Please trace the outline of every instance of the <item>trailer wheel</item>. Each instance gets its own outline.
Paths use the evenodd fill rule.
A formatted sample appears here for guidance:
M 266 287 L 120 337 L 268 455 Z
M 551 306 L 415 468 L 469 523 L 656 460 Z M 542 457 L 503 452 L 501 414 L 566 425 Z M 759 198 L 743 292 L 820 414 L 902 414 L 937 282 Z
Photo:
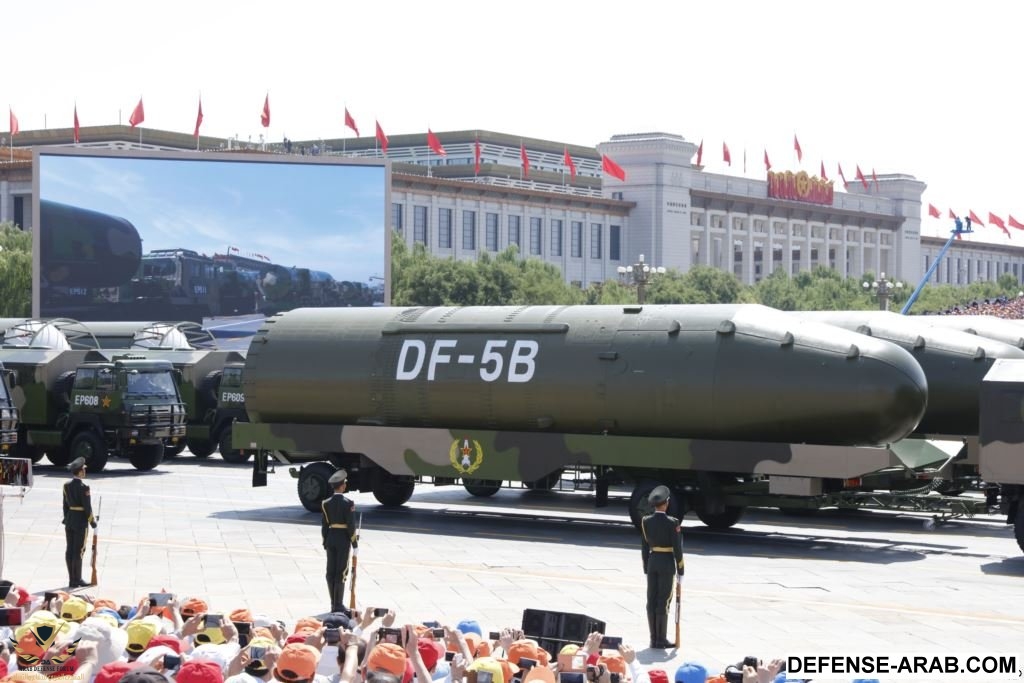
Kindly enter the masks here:
M 139 471 L 148 471 L 153 469 L 159 465 L 162 461 L 164 456 L 165 448 L 163 444 L 145 444 L 134 447 L 129 454 L 129 458 L 130 462 L 135 469 Z
M 175 457 L 181 453 L 185 449 L 186 445 L 183 440 L 180 440 L 176 443 L 165 446 L 163 457 L 165 459 L 170 459 Z
M 1017 542 L 1022 551 L 1024 551 L 1024 504 L 1018 503 L 1017 513 L 1015 521 L 1015 526 L 1014 531 Z
M 649 501 L 649 497 L 654 488 L 662 484 L 657 481 L 646 479 L 637 482 L 631 495 L 628 508 L 632 523 L 639 529 L 642 519 L 646 516 L 654 512 L 654 508 Z M 667 514 L 681 520 L 679 494 L 673 490 L 670 497 Z
M 464 487 L 469 494 L 476 497 L 489 497 L 494 495 L 501 489 L 501 483 L 492 480 L 474 479 L 463 479 Z
M 232 427 L 229 425 L 222 430 L 219 440 L 219 449 L 222 459 L 226 462 L 232 464 L 242 464 L 248 462 L 252 452 L 232 447 Z
M 709 528 L 720 530 L 729 528 L 735 525 L 743 515 L 745 508 L 741 506 L 725 506 L 721 512 L 716 513 L 712 513 L 706 509 L 697 508 L 696 513 L 701 522 Z
M 205 458 L 209 456 L 216 450 L 217 444 L 213 441 L 202 439 L 186 439 L 186 444 L 190 452 L 197 458 Z
M 322 512 L 321 503 L 333 493 L 327 479 L 337 470 L 328 463 L 324 462 L 315 462 L 307 465 L 300 470 L 297 486 L 297 490 L 300 502 L 307 511 L 314 512 Z
M 59 467 L 63 467 L 70 463 L 71 459 L 69 450 L 63 446 L 52 446 L 46 448 L 46 455 L 52 464 Z
M 100 472 L 105 468 L 108 458 L 108 448 L 104 440 L 92 431 L 81 431 L 72 439 L 70 449 L 71 460 L 85 458 L 87 469 L 94 472 Z
M 406 480 L 379 469 L 375 476 L 372 492 L 376 500 L 384 506 L 397 507 L 405 504 L 413 495 L 415 484 L 414 480 Z

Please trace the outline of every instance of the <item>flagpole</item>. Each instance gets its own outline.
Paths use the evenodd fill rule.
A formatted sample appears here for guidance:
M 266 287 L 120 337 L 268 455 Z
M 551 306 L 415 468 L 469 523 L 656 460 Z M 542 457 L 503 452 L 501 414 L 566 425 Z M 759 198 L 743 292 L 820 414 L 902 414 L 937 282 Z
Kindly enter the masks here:
M 430 154 L 429 133 L 430 129 L 428 126 L 427 154 L 427 178 L 431 177 L 430 158 Z
M 346 135 L 343 131 L 343 156 L 345 156 L 346 152 L 346 145 L 347 133 Z M 347 102 L 345 102 L 344 105 L 344 110 L 347 115 Z

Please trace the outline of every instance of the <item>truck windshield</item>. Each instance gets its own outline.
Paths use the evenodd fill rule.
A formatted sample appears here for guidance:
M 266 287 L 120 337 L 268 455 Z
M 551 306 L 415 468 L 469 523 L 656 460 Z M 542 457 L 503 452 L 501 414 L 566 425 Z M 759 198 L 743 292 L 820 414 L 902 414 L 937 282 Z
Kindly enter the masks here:
M 169 258 L 152 258 L 142 260 L 142 277 L 174 278 L 177 273 L 176 265 L 174 260 Z
M 150 372 L 139 371 L 127 373 L 127 395 L 137 397 L 176 397 L 175 386 L 171 374 L 165 371 L 156 371 Z

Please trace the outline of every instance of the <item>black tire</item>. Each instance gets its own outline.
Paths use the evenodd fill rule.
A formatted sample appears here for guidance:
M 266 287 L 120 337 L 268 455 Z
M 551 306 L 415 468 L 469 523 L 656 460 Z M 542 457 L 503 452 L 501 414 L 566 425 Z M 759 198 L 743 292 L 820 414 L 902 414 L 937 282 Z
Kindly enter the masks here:
M 651 491 L 662 483 L 654 480 L 646 479 L 637 482 L 631 495 L 628 508 L 631 520 L 635 527 L 640 528 L 640 523 L 644 517 L 654 512 L 654 506 L 650 504 L 649 499 Z M 670 497 L 667 511 L 668 515 L 681 519 L 680 510 L 680 503 L 678 495 L 673 491 Z
M 382 470 L 378 470 L 373 483 L 373 496 L 382 505 L 388 507 L 398 507 L 403 505 L 412 497 L 415 487 L 415 482 L 411 479 L 407 479 L 392 475 Z
M 73 437 L 70 447 L 70 459 L 85 458 L 87 469 L 91 472 L 102 472 L 107 463 L 109 452 L 106 442 L 94 432 L 88 430 L 80 432 Z
M 745 507 L 739 506 L 727 506 L 720 512 L 713 514 L 698 506 L 696 513 L 701 522 L 706 526 L 712 529 L 721 530 L 727 529 L 735 525 L 740 519 L 745 511 Z
M 1021 550 L 1024 551 L 1024 505 L 1019 501 L 1015 521 L 1014 532 L 1016 540 Z
M 474 479 L 464 479 L 463 482 L 464 487 L 469 494 L 476 497 L 489 497 L 494 495 L 501 489 L 501 482 L 497 482 L 492 480 Z
M 10 453 L 10 457 L 17 458 L 25 458 L 29 459 L 34 463 L 41 461 L 45 454 L 45 450 L 41 447 L 27 444 L 19 442 L 11 446 Z
M 232 464 L 243 464 L 247 462 L 251 456 L 251 452 L 240 449 L 233 448 L 231 443 L 232 429 L 229 424 L 222 430 L 219 440 L 219 449 L 222 459 L 226 462 Z
M 139 471 L 148 471 L 153 469 L 161 463 L 164 457 L 165 449 L 164 445 L 160 444 L 148 444 L 136 446 L 129 452 L 129 458 L 130 462 L 135 469 Z
M 177 456 L 185 449 L 186 445 L 183 440 L 179 440 L 176 444 L 165 446 L 163 457 L 164 460 L 171 459 Z
M 559 484 L 563 471 L 561 468 L 541 478 L 536 480 L 522 483 L 527 489 L 537 491 L 550 491 Z
M 186 444 L 190 452 L 197 458 L 207 458 L 216 450 L 217 445 L 214 441 L 202 439 L 186 439 Z
M 336 470 L 333 466 L 325 462 L 313 462 L 301 468 L 298 479 L 297 490 L 300 502 L 307 511 L 314 512 L 322 512 L 321 502 L 329 497 L 333 492 L 327 481 Z
M 71 460 L 69 450 L 63 446 L 46 447 L 46 455 L 52 464 L 59 467 L 63 467 L 69 464 Z

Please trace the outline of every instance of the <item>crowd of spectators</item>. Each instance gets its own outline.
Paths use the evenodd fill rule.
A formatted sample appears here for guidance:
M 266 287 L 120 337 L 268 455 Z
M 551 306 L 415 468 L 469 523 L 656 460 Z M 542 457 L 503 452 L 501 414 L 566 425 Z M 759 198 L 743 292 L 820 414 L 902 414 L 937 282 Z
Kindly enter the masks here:
M 484 632 L 477 621 L 464 621 L 453 627 L 431 622 L 396 625 L 395 611 L 370 607 L 362 612 L 344 611 L 302 618 L 290 626 L 270 616 L 251 612 L 246 607 L 216 614 L 204 599 L 193 597 L 180 601 L 169 593 L 150 594 L 134 606 L 118 605 L 107 599 L 62 592 L 35 595 L 7 581 L 0 582 L 0 594 L 7 594 L 0 615 L 0 683 L 30 683 L 61 679 L 83 683 L 409 683 L 706 683 L 777 683 L 786 680 L 781 659 L 765 662 L 750 657 L 716 676 L 698 663 L 686 663 L 673 670 L 643 667 L 628 643 L 606 648 L 603 635 L 595 632 L 582 644 L 564 644 L 558 652 L 548 652 L 515 628 Z
M 985 299 L 981 301 L 973 301 L 968 304 L 955 306 L 939 313 L 941 315 L 981 315 L 992 316 L 1009 319 L 1024 319 L 1024 296 L 1020 295 L 1011 299 L 1005 296 L 1001 296 L 991 299 Z

